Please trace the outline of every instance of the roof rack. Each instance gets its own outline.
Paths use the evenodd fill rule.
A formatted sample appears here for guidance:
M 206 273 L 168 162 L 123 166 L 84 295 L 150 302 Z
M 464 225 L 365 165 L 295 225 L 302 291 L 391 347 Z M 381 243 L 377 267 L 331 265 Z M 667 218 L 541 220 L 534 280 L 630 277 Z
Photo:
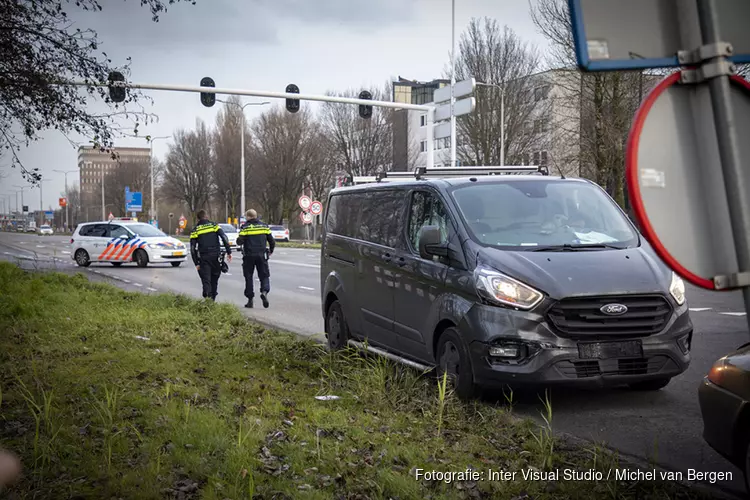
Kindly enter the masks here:
M 372 183 L 387 182 L 391 180 L 413 180 L 434 179 L 464 177 L 471 177 L 483 175 L 527 175 L 532 174 L 549 175 L 547 167 L 539 166 L 505 166 L 501 167 L 476 167 L 436 168 L 416 167 L 413 172 L 403 171 L 384 172 L 371 176 L 354 176 L 347 179 L 346 185 L 352 185 L 368 183 Z

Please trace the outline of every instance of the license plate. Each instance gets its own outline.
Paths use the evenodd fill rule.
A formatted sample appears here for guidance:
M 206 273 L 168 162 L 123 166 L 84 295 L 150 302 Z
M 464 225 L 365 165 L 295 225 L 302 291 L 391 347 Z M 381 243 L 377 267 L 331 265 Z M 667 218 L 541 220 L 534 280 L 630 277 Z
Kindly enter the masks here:
M 617 358 L 642 357 L 642 345 L 640 340 L 634 340 L 630 341 L 611 342 L 591 343 L 578 343 L 579 358 L 583 359 L 606 359 Z
M 184 254 L 184 252 L 180 251 L 176 252 L 173 252 L 172 256 L 183 256 Z

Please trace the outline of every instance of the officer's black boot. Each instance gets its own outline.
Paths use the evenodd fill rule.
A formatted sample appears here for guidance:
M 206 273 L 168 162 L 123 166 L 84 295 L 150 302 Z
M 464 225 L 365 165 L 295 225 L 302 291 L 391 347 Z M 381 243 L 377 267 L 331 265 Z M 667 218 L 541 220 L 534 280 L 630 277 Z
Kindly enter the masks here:
M 246 308 L 253 308 L 253 301 L 252 299 L 248 299 L 248 301 L 245 305 Z
M 264 308 L 268 308 L 269 306 L 269 302 L 267 298 L 267 294 L 264 292 L 265 293 L 261 293 L 261 298 Z

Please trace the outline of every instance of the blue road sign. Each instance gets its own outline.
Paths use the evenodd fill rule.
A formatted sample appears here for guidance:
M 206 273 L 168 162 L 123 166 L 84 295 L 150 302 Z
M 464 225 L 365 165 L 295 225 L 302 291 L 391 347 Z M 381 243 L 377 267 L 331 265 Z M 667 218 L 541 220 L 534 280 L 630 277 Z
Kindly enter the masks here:
M 680 12 L 677 0 L 567 0 L 571 17 L 573 38 L 578 66 L 583 71 L 608 71 L 679 67 L 678 50 L 695 50 L 699 47 L 684 47 L 682 29 L 685 23 L 680 23 Z M 721 0 L 716 3 L 722 40 L 732 44 L 734 56 L 728 58 L 737 64 L 750 63 L 750 35 L 746 20 L 750 18 L 750 3 L 746 0 Z
M 45 216 L 47 219 L 51 219 L 54 215 L 54 212 L 52 211 L 45 211 Z
M 126 191 L 126 212 L 142 212 L 142 192 L 130 192 Z

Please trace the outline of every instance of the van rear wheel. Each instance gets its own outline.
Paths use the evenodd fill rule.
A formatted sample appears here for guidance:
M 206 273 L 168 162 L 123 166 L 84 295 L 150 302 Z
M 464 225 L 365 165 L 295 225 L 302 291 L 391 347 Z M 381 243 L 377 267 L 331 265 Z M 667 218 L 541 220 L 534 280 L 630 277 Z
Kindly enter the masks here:
M 330 305 L 326 316 L 325 327 L 329 349 L 332 351 L 344 349 L 347 345 L 349 338 L 349 330 L 340 302 L 337 300 Z
M 84 249 L 78 249 L 75 254 L 75 260 L 78 266 L 83 267 L 88 267 L 91 263 L 89 255 Z
M 458 397 L 463 400 L 472 399 L 479 395 L 479 389 L 474 380 L 470 356 L 468 349 L 458 332 L 455 328 L 448 328 L 440 336 L 437 347 L 437 356 L 439 381 L 442 381 L 443 377 L 447 372 L 447 379 L 451 381 Z

